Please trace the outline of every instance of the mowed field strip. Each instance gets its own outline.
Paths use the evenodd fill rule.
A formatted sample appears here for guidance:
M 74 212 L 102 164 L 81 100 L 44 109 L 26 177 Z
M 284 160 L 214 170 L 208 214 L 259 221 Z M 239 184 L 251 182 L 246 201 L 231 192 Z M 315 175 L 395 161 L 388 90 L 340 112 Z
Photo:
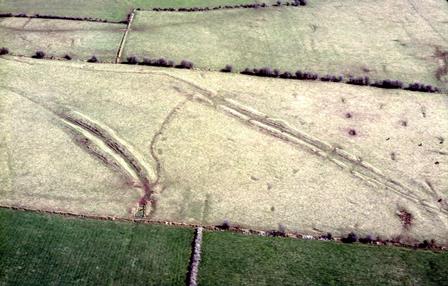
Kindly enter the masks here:
M 352 86 L 344 84 L 259 78 L 233 74 L 119 65 L 72 63 L 6 57 L 1 60 L 2 82 L 1 135 L 0 163 L 2 167 L 0 205 L 122 217 L 143 216 L 147 219 L 202 224 L 219 224 L 226 220 L 250 228 L 266 230 L 275 229 L 281 224 L 289 230 L 316 235 L 328 231 L 336 235 L 343 235 L 351 231 L 412 243 L 416 240 L 433 239 L 442 244 L 448 244 L 448 166 L 446 141 L 448 126 L 447 95 L 433 94 Z M 85 82 L 95 83 L 86 87 Z
M 126 20 L 127 15 L 135 8 L 145 9 L 160 8 L 174 8 L 197 7 L 213 7 L 229 5 L 249 4 L 256 3 L 275 3 L 275 0 L 259 1 L 261 0 L 167 0 L 94 0 L 96 1 L 86 0 L 69 1 L 61 0 L 35 0 L 31 1 L 27 0 L 2 0 L 0 3 L 0 13 L 16 13 L 14 14 L 25 13 L 31 16 L 35 14 L 72 17 L 87 17 L 103 19 L 111 21 L 121 21 Z
M 114 62 L 115 57 L 121 41 L 124 32 L 126 28 L 126 24 L 116 24 L 79 21 L 20 18 L 0 18 L 0 45 L 8 48 L 12 54 L 32 57 L 37 50 L 45 52 L 48 57 L 52 56 L 61 58 L 67 55 L 71 56 L 74 60 L 86 60 L 94 55 L 100 60 L 106 62 Z
M 447 69 L 448 33 L 448 5 L 447 1 L 431 0 L 425 1 L 405 0 L 389 1 L 315 0 L 300 8 L 290 7 L 274 7 L 263 9 L 247 9 L 225 10 L 192 13 L 184 12 L 162 12 L 138 11 L 133 24 L 124 50 L 125 56 L 130 56 L 171 59 L 177 61 L 187 59 L 193 62 L 198 69 L 220 70 L 227 64 L 233 65 L 236 72 L 247 68 L 271 67 L 294 72 L 298 70 L 315 72 L 321 75 L 330 74 L 340 75 L 367 76 L 374 80 L 389 79 L 400 80 L 404 82 L 422 82 L 444 88 L 448 87 Z

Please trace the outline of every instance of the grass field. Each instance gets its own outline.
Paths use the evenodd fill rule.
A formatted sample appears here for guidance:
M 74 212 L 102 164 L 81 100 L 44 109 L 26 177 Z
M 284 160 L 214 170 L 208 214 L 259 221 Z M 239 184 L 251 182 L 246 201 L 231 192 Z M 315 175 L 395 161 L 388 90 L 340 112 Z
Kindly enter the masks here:
M 8 48 L 12 54 L 32 57 L 37 50 L 42 50 L 49 56 L 62 57 L 67 54 L 74 59 L 87 60 L 94 54 L 100 61 L 113 62 L 115 58 L 126 25 L 120 24 L 99 23 L 76 21 L 37 19 L 19 18 L 0 18 L 0 46 Z
M 317 72 L 321 75 L 330 74 L 342 75 L 368 76 L 372 79 L 396 79 L 406 82 L 419 81 L 444 88 L 448 86 L 448 79 L 444 69 L 447 59 L 441 54 L 448 50 L 447 35 L 448 2 L 435 0 L 423 1 L 408 0 L 388 1 L 316 0 L 301 8 L 287 7 L 260 9 L 223 10 L 207 12 L 189 13 L 180 12 L 171 13 L 139 11 L 136 16 L 124 50 L 126 55 L 155 58 L 162 57 L 178 61 L 185 59 L 192 61 L 200 69 L 220 70 L 229 63 L 237 72 L 247 67 L 251 68 L 272 67 L 295 72 L 297 70 Z
M 360 245 L 346 245 L 329 242 L 296 240 L 287 239 L 245 236 L 232 233 L 218 233 L 214 232 L 204 234 L 203 248 L 203 256 L 199 272 L 199 285 L 349 285 L 448 285 L 448 253 L 434 253 L 426 251 L 418 251 L 389 247 L 379 247 Z
M 190 245 L 193 238 L 193 231 L 190 229 L 151 225 L 72 219 L 51 215 L 45 215 L 0 209 L 0 285 L 184 285 L 191 249 Z
M 447 127 L 446 95 L 361 87 L 342 84 L 261 78 L 232 74 L 120 65 L 73 63 L 8 57 L 1 60 L 2 84 L 1 134 L 3 143 L 0 147 L 1 185 L 0 204 L 92 214 L 131 217 L 137 214 L 141 200 L 149 197 L 151 202 L 146 211 L 147 219 L 206 224 L 219 224 L 226 218 L 233 224 L 268 230 L 283 224 L 288 230 L 317 235 L 329 231 L 339 236 L 355 230 L 358 234 L 394 238 L 409 243 L 431 238 L 442 244 L 447 243 L 448 179 L 445 134 Z M 406 225 L 401 216 L 409 212 L 410 223 Z
M 193 237 L 193 229 L 130 223 L 79 219 L 45 214 L 0 209 L 0 285 L 184 285 L 187 271 Z M 202 248 L 202 260 L 199 270 L 199 285 L 380 285 L 447 285 L 448 271 L 448 254 L 383 246 L 347 245 L 333 242 L 313 241 L 243 235 L 227 232 L 205 232 Z
M 218 6 L 243 4 L 252 3 L 274 3 L 277 1 L 269 0 L 265 1 L 253 0 L 123 0 L 97 0 L 93 1 L 87 0 L 70 1 L 58 0 L 0 0 L 0 13 L 26 13 L 30 15 L 38 14 L 45 15 L 65 16 L 76 17 L 88 17 L 104 19 L 112 21 L 120 21 L 125 20 L 128 14 L 135 8 L 147 9 L 156 8 L 204 7 L 213 7 Z

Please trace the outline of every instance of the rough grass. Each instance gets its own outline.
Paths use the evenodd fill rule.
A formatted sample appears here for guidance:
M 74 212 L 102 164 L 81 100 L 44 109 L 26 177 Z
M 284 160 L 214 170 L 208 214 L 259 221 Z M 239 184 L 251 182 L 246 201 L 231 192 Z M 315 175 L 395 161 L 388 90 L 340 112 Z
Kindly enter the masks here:
M 140 176 L 126 176 L 135 172 L 131 168 L 145 162 L 153 169 L 157 169 L 156 157 L 161 168 L 159 184 L 152 189 L 155 206 L 148 219 L 204 224 L 222 224 L 226 218 L 230 223 L 265 230 L 277 229 L 280 223 L 289 230 L 313 235 L 328 231 L 337 237 L 354 231 L 359 237 L 369 235 L 392 239 L 397 238 L 409 243 L 431 239 L 447 244 L 448 177 L 445 134 L 448 129 L 446 95 L 382 89 L 342 84 L 252 77 L 237 74 L 139 66 L 47 61 L 5 56 L 1 59 L 0 70 L 4 77 L 0 129 L 0 204 L 102 215 L 133 217 L 143 192 Z M 126 142 L 133 154 L 124 163 L 120 155 L 95 139 L 87 146 L 70 132 L 63 120 L 48 110 L 77 112 L 112 131 L 112 140 Z M 404 225 L 399 215 L 402 210 L 412 215 L 410 225 Z M 252 121 L 235 113 L 238 106 Z M 99 158 L 100 154 L 109 155 L 110 161 Z M 93 137 L 85 129 L 80 133 Z
M 124 1 L 120 0 L 97 0 L 93 1 L 89 0 L 74 1 L 56 0 L 35 0 L 31 1 L 27 0 L 4 0 L 0 2 L 0 13 L 26 13 L 31 15 L 35 14 L 78 17 L 88 17 L 104 19 L 115 21 L 119 21 L 126 20 L 127 15 L 135 8 L 147 9 L 156 8 L 202 7 L 209 7 L 254 3 L 274 3 L 277 1 L 271 0 L 262 1 L 260 0 L 128 0 Z
M 199 272 L 199 285 L 216 285 L 216 280 L 222 285 L 448 285 L 448 253 L 434 253 L 427 251 L 420 251 L 391 247 L 380 247 L 361 245 L 347 245 L 331 242 L 295 240 L 291 239 L 245 236 L 232 233 L 206 232 L 204 236 L 202 250 L 203 255 Z
M 443 22 L 448 16 L 448 5 L 446 1 L 431 0 L 427 1 L 404 0 L 388 1 L 316 0 L 301 8 L 288 7 L 260 9 L 223 10 L 199 13 L 165 12 L 137 12 L 125 49 L 125 55 L 147 56 L 153 58 L 163 57 L 175 60 L 190 59 L 197 68 L 219 70 L 227 64 L 232 64 L 237 72 L 247 67 L 252 68 L 270 67 L 294 72 L 298 70 L 316 72 L 322 76 L 326 74 L 368 76 L 372 79 L 395 79 L 407 82 L 419 81 L 441 87 L 448 87 L 446 75 L 439 80 L 435 74 L 445 65 L 436 55 L 448 49 L 447 39 L 448 31 L 447 25 Z
M 193 236 L 193 230 L 184 228 L 175 228 L 163 226 L 87 220 L 71 219 L 59 216 L 30 213 L 4 209 L 0 209 L 0 285 L 152 285 L 184 285 L 185 277 L 187 271 Z
M 68 54 L 74 59 L 86 60 L 93 55 L 96 55 L 100 61 L 113 62 L 123 35 L 123 30 L 127 26 L 122 24 L 97 23 L 91 22 L 39 19 L 17 18 L 0 18 L 0 38 L 5 47 L 9 48 L 11 54 L 18 55 L 31 56 L 38 50 L 44 51 L 47 57 L 55 56 L 61 58 Z

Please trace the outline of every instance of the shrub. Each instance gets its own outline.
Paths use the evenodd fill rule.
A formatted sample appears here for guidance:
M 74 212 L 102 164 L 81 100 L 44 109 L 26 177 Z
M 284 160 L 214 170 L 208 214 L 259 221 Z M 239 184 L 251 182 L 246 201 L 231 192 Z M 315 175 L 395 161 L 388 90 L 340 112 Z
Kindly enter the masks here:
M 332 234 L 328 232 L 327 234 L 321 236 L 320 238 L 326 240 L 333 240 Z
M 245 68 L 241 73 L 241 74 L 250 75 L 254 75 L 254 71 L 253 70 L 249 68 Z
M 272 77 L 274 75 L 272 70 L 270 69 L 272 68 L 264 67 L 259 70 L 258 69 L 256 74 L 257 76 L 268 77 Z
M 188 69 L 192 69 L 193 67 L 193 63 L 187 60 L 182 60 L 180 64 L 175 67 L 177 68 Z
M 32 57 L 37 59 L 41 59 L 45 57 L 45 53 L 43 51 L 37 50 L 39 51 L 36 51 L 34 55 Z
M 4 47 L 3 47 L 1 48 L 0 49 L 0 55 L 4 55 L 9 54 L 9 49 Z
M 226 230 L 230 229 L 230 222 L 226 219 L 225 219 L 222 224 L 218 225 L 217 228 L 221 229 Z
M 435 92 L 439 92 L 440 90 L 437 88 L 430 85 L 427 85 L 419 83 L 415 82 L 417 83 L 412 83 L 408 85 L 408 87 L 404 88 L 407 90 L 425 92 L 431 92 L 431 93 Z
M 361 243 L 368 244 L 372 243 L 373 241 L 372 237 L 369 235 L 367 235 L 367 236 L 363 238 L 359 238 L 359 242 Z
M 352 233 L 349 233 L 347 237 L 342 238 L 341 241 L 344 243 L 353 243 L 357 241 L 357 235 L 355 233 L 351 232 Z
M 221 72 L 232 72 L 233 68 L 231 65 L 226 65 L 222 70 L 221 68 Z
M 318 75 L 314 73 L 306 72 L 301 72 L 299 69 L 296 73 L 296 78 L 300 80 L 314 80 L 318 79 Z
M 70 55 L 66 54 L 63 58 L 67 60 L 71 60 L 72 58 Z
M 96 56 L 93 56 L 87 60 L 87 62 L 92 63 L 97 63 L 98 62 L 98 58 L 97 60 Z
M 289 72 L 285 72 L 281 74 L 278 76 L 281 78 L 289 79 L 294 77 L 292 73 Z
M 151 59 L 144 57 L 146 58 L 143 58 L 142 62 L 139 64 L 144 65 L 151 65 L 152 63 Z
M 341 82 L 343 79 L 343 77 L 341 76 L 331 76 L 331 81 L 334 82 Z
M 369 81 L 370 82 L 368 77 L 352 77 L 350 76 L 349 80 L 347 82 L 348 84 L 357 85 L 369 85 Z
M 134 65 L 138 63 L 138 61 L 137 57 L 133 56 L 129 56 L 131 57 L 127 57 L 127 64 L 131 64 Z
M 384 80 L 380 81 L 375 81 L 375 83 L 372 83 L 371 86 L 382 88 L 391 89 L 399 89 L 403 88 L 403 84 L 401 81 L 395 80 Z
M 321 82 L 322 81 L 326 81 L 324 82 L 328 81 L 331 81 L 331 76 L 330 75 L 326 75 L 322 77 L 320 77 Z
M 167 63 L 167 65 L 165 66 L 170 67 L 174 67 L 175 65 L 174 61 L 170 60 L 168 60 Z

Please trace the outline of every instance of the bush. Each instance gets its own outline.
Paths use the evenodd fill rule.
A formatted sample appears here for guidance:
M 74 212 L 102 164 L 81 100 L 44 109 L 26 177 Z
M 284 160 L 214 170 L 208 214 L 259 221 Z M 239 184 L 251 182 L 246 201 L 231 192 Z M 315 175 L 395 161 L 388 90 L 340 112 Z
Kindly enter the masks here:
M 332 234 L 328 232 L 327 234 L 321 236 L 320 238 L 326 240 L 333 240 Z
M 395 80 L 385 80 L 381 81 L 375 81 L 375 83 L 372 83 L 371 86 L 382 88 L 391 89 L 399 89 L 403 88 L 403 84 L 401 81 Z
M 232 72 L 233 68 L 231 65 L 226 65 L 222 70 L 221 68 L 221 72 Z
M 222 224 L 218 225 L 217 228 L 221 229 L 226 230 L 230 229 L 230 222 L 226 219 L 225 219 Z
M 139 64 L 144 65 L 151 65 L 152 63 L 151 59 L 147 58 L 143 58 L 142 62 Z
M 97 60 L 96 56 L 93 56 L 87 60 L 87 62 L 92 63 L 97 63 L 98 62 L 98 58 Z
M 292 73 L 289 72 L 285 72 L 279 75 L 280 78 L 289 79 L 294 77 Z
M 0 49 L 0 55 L 4 55 L 9 54 L 9 49 L 4 47 L 3 47 L 1 48 Z
M 131 57 L 127 57 L 127 64 L 132 64 L 134 65 L 138 63 L 138 59 L 134 56 L 129 56 Z
M 369 235 L 367 235 L 367 236 L 363 238 L 359 238 L 359 242 L 361 243 L 368 244 L 372 243 L 373 241 L 372 237 Z
M 176 68 L 188 69 L 192 69 L 193 67 L 193 63 L 187 60 L 182 60 L 180 64 L 175 66 L 177 67 Z
M 32 57 L 37 59 L 41 59 L 45 57 L 45 53 L 44 52 L 39 50 L 40 51 L 36 51 L 35 53 Z
M 258 71 L 256 74 L 257 76 L 268 77 L 273 77 L 274 75 L 272 70 L 270 69 L 272 68 L 264 67 L 259 70 Z
M 347 82 L 348 84 L 357 85 L 369 85 L 369 81 L 370 82 L 368 77 L 350 77 L 348 81 Z
M 63 58 L 67 60 L 71 60 L 72 58 L 70 55 L 66 54 Z
M 296 78 L 300 80 L 314 80 L 318 79 L 318 75 L 314 73 L 306 72 L 301 72 L 299 69 L 296 73 Z
M 245 68 L 241 73 L 241 74 L 250 75 L 254 75 L 254 71 L 253 70 L 249 68 Z
M 355 233 L 351 232 L 352 233 L 349 233 L 347 237 L 342 238 L 341 241 L 344 243 L 353 243 L 357 241 L 358 239 L 357 240 L 357 235 Z
M 437 88 L 430 85 L 427 85 L 419 83 L 415 82 L 417 83 L 412 83 L 408 85 L 408 87 L 404 88 L 407 90 L 425 92 L 431 92 L 431 93 L 435 92 L 439 92 L 440 90 Z

